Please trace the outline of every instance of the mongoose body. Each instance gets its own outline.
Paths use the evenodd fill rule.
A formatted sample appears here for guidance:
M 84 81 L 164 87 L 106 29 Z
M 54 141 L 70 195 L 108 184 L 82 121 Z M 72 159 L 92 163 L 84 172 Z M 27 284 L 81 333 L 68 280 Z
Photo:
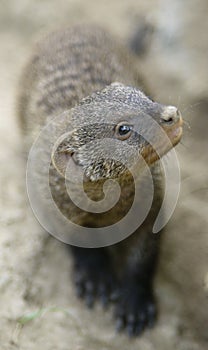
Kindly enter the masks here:
M 160 125 L 169 137 L 172 147 L 179 142 L 181 135 L 181 118 L 177 109 L 171 106 L 167 107 L 154 102 L 138 89 L 144 88 L 136 59 L 124 48 L 101 29 L 88 26 L 78 27 L 53 33 L 40 43 L 25 70 L 21 84 L 21 88 L 18 103 L 19 115 L 27 146 L 31 144 L 40 129 L 55 116 L 60 116 L 59 122 L 62 123 L 62 112 L 68 113 L 70 133 L 66 124 L 66 135 L 59 143 L 51 155 L 50 178 L 51 191 L 55 202 L 66 217 L 80 225 L 95 228 L 114 224 L 127 214 L 133 202 L 135 185 L 132 177 L 123 160 L 132 162 L 133 156 L 129 154 L 129 148 L 118 148 L 116 161 L 103 155 L 101 147 L 92 145 L 91 141 L 108 138 L 118 140 L 122 145 L 129 144 L 143 156 L 150 168 L 154 186 L 154 195 L 150 211 L 143 223 L 134 233 L 120 243 L 102 248 L 94 248 L 70 247 L 74 260 L 75 281 L 78 295 L 83 297 L 90 307 L 97 296 L 105 304 L 110 300 L 114 290 L 118 291 L 116 310 L 117 328 L 127 327 L 128 334 L 140 334 L 146 326 L 152 326 L 155 320 L 156 312 L 153 288 L 153 279 L 157 262 L 160 234 L 153 235 L 152 227 L 161 206 L 163 197 L 163 178 L 157 154 L 145 139 L 134 130 L 134 123 L 138 123 L 155 141 L 157 146 L 158 138 L 154 135 L 154 128 L 143 123 L 143 115 L 148 115 Z M 103 197 L 102 187 L 106 179 L 116 179 L 121 187 L 121 196 L 115 207 L 103 213 L 91 213 L 78 207 L 71 199 L 66 191 L 64 176 L 68 159 L 73 162 L 74 172 L 81 167 L 85 175 L 84 188 L 91 199 L 98 201 Z M 141 195 L 137 200 L 141 208 L 149 190 L 145 169 L 139 167 L 137 181 Z M 170 146 L 163 144 L 162 155 L 170 151 Z M 73 179 L 66 180 L 73 183 Z

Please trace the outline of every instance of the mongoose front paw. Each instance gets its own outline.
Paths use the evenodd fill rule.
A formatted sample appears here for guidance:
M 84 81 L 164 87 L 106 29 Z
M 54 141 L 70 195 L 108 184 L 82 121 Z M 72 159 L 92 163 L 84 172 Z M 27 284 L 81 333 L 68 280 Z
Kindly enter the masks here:
M 147 291 L 133 287 L 135 288 L 125 289 L 121 291 L 120 299 L 116 307 L 115 313 L 116 321 L 116 330 L 120 331 L 125 328 L 129 336 L 137 336 L 141 334 L 146 327 L 152 328 L 155 322 L 156 318 L 156 307 L 153 295 Z
M 89 308 L 93 307 L 96 299 L 100 300 L 103 307 L 106 307 L 110 301 L 113 288 L 113 281 L 110 274 L 106 274 L 105 272 L 101 273 L 101 274 L 96 271 L 90 271 L 87 269 L 77 269 L 75 273 L 75 279 L 74 277 L 75 282 L 76 292 L 77 296 L 85 300 L 86 304 Z
M 101 303 L 105 308 L 109 302 L 113 297 L 116 286 L 116 281 L 112 272 L 112 268 L 106 256 L 99 254 L 94 253 L 90 255 L 83 255 L 76 260 L 74 271 L 74 279 L 76 290 L 77 296 L 84 299 L 88 307 L 93 307 L 93 306 L 97 298 Z

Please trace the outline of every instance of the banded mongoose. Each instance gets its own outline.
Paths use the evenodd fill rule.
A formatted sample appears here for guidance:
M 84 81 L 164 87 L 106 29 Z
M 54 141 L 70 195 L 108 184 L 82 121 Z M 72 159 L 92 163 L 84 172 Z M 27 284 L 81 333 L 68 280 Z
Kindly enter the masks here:
M 152 227 L 163 201 L 163 178 L 159 157 L 154 149 L 134 127 L 135 123 L 146 129 L 151 137 L 154 133 L 154 128 L 143 125 L 143 114 L 147 115 L 154 119 L 168 135 L 171 142 L 171 147 L 161 140 L 163 155 L 180 141 L 182 130 L 182 118 L 176 107 L 161 105 L 145 95 L 143 78 L 138 66 L 137 59 L 121 44 L 102 29 L 92 26 L 75 26 L 75 27 L 54 32 L 39 43 L 22 76 L 18 101 L 18 114 L 27 144 L 31 144 L 37 132 L 55 116 L 60 115 L 60 123 L 62 114 L 65 110 L 73 128 L 71 135 L 62 139 L 55 152 L 51 155 L 50 184 L 54 200 L 64 215 L 80 225 L 93 228 L 110 226 L 125 216 L 131 206 L 134 194 L 134 181 L 128 169 L 123 164 L 123 158 L 128 159 L 129 148 L 117 154 L 117 160 L 112 160 L 110 155 L 102 159 L 102 149 L 82 146 L 89 145 L 91 140 L 109 138 L 119 141 L 121 145 L 133 145 L 137 152 L 143 156 L 151 172 L 154 184 L 154 196 L 150 212 L 141 226 L 127 238 L 116 244 L 98 248 L 84 248 L 69 245 L 74 263 L 74 279 L 78 297 L 84 298 L 88 306 L 92 306 L 97 298 L 105 305 L 115 296 L 115 317 L 117 330 L 126 329 L 129 335 L 138 335 L 147 327 L 153 326 L 157 314 L 153 286 L 153 282 L 158 258 L 161 233 L 153 234 Z M 102 186 L 106 179 L 116 179 L 121 187 L 121 196 L 115 207 L 104 213 L 91 213 L 78 208 L 69 197 L 65 188 L 64 172 L 69 158 L 73 161 L 75 169 L 83 168 L 85 176 L 85 189 L 92 200 L 102 199 Z M 145 194 L 145 170 L 141 169 L 137 172 L 143 194 Z M 86 120 L 88 125 L 79 127 Z M 142 207 L 142 195 L 138 200 Z

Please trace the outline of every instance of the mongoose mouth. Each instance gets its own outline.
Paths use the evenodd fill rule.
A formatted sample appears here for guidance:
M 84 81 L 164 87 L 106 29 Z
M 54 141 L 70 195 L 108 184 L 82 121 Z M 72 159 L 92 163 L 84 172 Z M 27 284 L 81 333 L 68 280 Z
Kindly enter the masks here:
M 182 124 L 183 126 L 183 120 L 181 116 L 180 116 L 179 120 L 174 125 L 170 126 L 162 126 L 163 131 L 164 130 L 170 141 L 168 143 L 166 138 L 162 139 L 161 136 L 155 143 L 155 145 L 149 145 L 144 147 L 141 153 L 142 156 L 149 166 L 159 159 L 179 143 L 181 139 L 183 131 Z

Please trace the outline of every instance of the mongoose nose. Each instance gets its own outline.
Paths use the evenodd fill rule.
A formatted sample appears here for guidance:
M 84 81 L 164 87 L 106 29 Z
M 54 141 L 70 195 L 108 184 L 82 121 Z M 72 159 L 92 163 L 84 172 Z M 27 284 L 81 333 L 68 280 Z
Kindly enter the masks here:
M 168 106 L 166 107 L 165 107 L 161 115 L 161 122 L 164 124 L 168 125 L 172 125 L 178 122 L 181 118 L 181 114 L 179 110 L 176 107 L 172 106 Z

